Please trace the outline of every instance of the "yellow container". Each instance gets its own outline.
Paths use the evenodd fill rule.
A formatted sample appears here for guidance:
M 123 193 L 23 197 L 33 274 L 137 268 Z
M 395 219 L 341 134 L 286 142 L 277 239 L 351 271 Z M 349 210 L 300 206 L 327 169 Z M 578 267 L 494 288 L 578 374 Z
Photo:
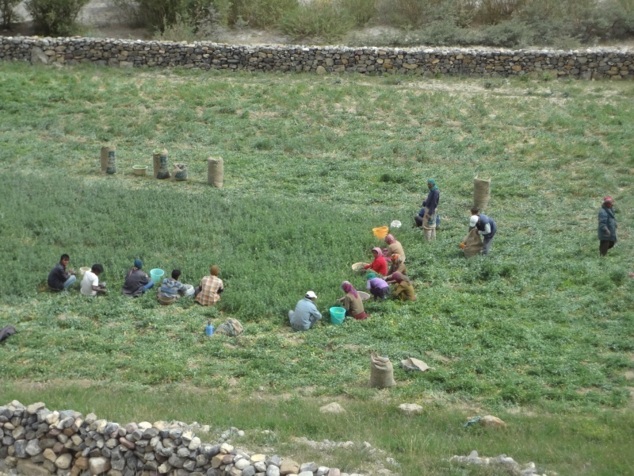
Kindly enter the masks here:
M 379 239 L 384 239 L 387 235 L 389 232 L 389 227 L 385 226 L 380 226 L 382 227 L 376 227 L 372 229 L 372 231 L 375 237 Z

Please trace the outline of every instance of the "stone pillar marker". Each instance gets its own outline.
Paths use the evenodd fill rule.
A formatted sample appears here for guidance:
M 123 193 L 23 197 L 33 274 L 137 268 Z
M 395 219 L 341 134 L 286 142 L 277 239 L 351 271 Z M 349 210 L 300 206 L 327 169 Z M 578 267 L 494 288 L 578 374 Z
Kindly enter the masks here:
M 224 169 L 223 158 L 219 157 L 208 157 L 208 184 L 209 184 L 216 188 L 223 188 L 223 183 Z

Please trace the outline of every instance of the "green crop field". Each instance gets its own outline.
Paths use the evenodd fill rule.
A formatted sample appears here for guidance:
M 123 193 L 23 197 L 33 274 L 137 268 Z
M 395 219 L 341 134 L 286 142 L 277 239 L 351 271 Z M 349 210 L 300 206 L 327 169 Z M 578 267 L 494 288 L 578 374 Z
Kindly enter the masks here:
M 313 454 L 293 443 L 295 438 L 367 441 L 388 453 L 401 466 L 387 466 L 399 474 L 494 474 L 452 467 L 446 459 L 475 449 L 486 456 L 505 454 L 561 474 L 627 474 L 633 466 L 634 318 L 634 248 L 632 237 L 634 198 L 634 83 L 617 82 L 568 82 L 536 77 L 524 80 L 255 74 L 77 68 L 51 69 L 4 63 L 0 65 L 0 254 L 0 327 L 13 324 L 19 332 L 0 346 L 0 405 L 17 398 L 26 404 L 42 400 L 52 409 L 70 408 L 118 421 L 176 419 L 275 431 L 275 438 L 254 437 L 243 442 L 252 448 L 267 447 L 300 460 L 305 457 L 352 472 L 372 472 L 371 460 L 344 452 Z M 404 225 L 393 233 L 402 242 L 418 297 L 417 302 L 370 302 L 368 321 L 329 325 L 326 312 L 342 294 L 339 287 L 344 279 L 363 289 L 364 278 L 351 272 L 351 263 L 370 260 L 370 248 L 381 244 L 370 231 L 395 219 Z M 160 306 L 153 291 L 136 300 L 119 294 L 126 271 L 138 256 L 147 268 L 182 269 L 182 281 L 195 284 L 217 263 L 227 288 L 218 307 L 203 308 L 184 298 L 173 306 Z M 474 177 L 491 178 L 492 199 L 486 211 L 499 225 L 491 256 L 466 260 L 457 246 L 467 232 Z M 93 299 L 83 298 L 77 290 L 57 295 L 44 291 L 45 278 L 62 253 L 70 253 L 73 268 L 102 262 L 110 294 Z M 411 221 L 426 193 L 426 178 L 435 178 L 441 190 L 441 225 L 435 242 L 426 242 Z M 315 290 L 325 322 L 308 333 L 292 333 L 285 314 L 308 289 Z M 598 258 L 597 216 L 603 195 L 614 196 L 620 240 L 604 259 Z M 170 164 L 187 163 L 190 180 L 181 182 L 134 176 L 132 165 L 151 165 L 154 150 L 167 148 Z M 368 387 L 371 351 L 392 359 L 397 386 L 382 391 Z M 203 328 L 209 319 L 217 326 L 232 316 L 246 327 L 242 336 L 205 338 Z M 494 414 L 506 420 L 508 429 L 496 432 L 462 427 L 470 416 Z M 207 157 L 224 158 L 224 188 L 207 185 Z M 103 145 L 116 146 L 117 174 L 101 174 L 98 154 Z M 409 356 L 426 361 L 433 369 L 424 373 L 405 372 L 398 363 Z M 344 417 L 320 416 L 318 407 L 335 400 L 349 411 Z M 424 414 L 406 418 L 395 408 L 401 403 L 423 404 Z

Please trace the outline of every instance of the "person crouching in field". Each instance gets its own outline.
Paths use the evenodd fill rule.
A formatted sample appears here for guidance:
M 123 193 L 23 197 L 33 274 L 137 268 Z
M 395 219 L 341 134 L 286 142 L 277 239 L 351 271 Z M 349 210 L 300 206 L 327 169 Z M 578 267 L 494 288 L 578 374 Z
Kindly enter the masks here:
M 416 295 L 413 286 L 408 277 L 398 272 L 397 272 L 392 275 L 395 285 L 392 295 L 396 298 L 401 300 L 405 300 L 416 301 Z
M 83 296 L 94 296 L 106 294 L 107 292 L 104 284 L 99 284 L 99 276 L 103 273 L 104 269 L 101 264 L 93 264 L 90 270 L 85 272 L 81 282 L 81 286 L 80 291 Z
M 387 282 L 381 278 L 373 271 L 368 271 L 366 275 L 367 283 L 366 287 L 375 299 L 386 299 L 389 293 L 389 286 Z
M 171 274 L 171 278 L 164 278 L 157 293 L 157 298 L 160 303 L 164 305 L 168 305 L 171 304 L 181 297 L 186 296 L 190 297 L 194 295 L 195 291 L 194 287 L 192 285 L 181 283 L 179 280 L 181 273 L 180 269 L 174 269 Z
M 599 251 L 601 256 L 606 256 L 608 252 L 617 242 L 617 225 L 613 208 L 614 201 L 611 196 L 604 197 L 602 206 L 599 211 L 598 216 L 598 237 L 600 242 Z
M 218 277 L 220 270 L 217 265 L 212 265 L 210 268 L 210 275 L 203 277 L 195 292 L 195 301 L 204 306 L 212 306 L 220 300 L 220 295 L 224 290 L 224 282 Z
M 407 270 L 400 255 L 394 253 L 391 258 L 388 274 L 385 279 L 389 284 L 393 282 L 393 274 L 397 272 L 402 273 L 400 274 L 407 275 Z
M 401 257 L 403 262 L 405 262 L 405 253 L 402 244 L 397 240 L 395 238 L 392 234 L 388 234 L 384 240 L 387 245 L 387 248 L 382 250 L 384 255 L 388 260 L 391 259 L 392 255 L 397 254 Z
M 341 301 L 341 306 L 346 309 L 346 315 L 350 316 L 357 320 L 365 320 L 368 316 L 364 309 L 363 302 L 358 292 L 350 282 L 344 281 L 341 286 L 342 290 L 346 293 L 344 297 L 340 299 Z
M 140 259 L 135 259 L 133 267 L 128 272 L 125 278 L 124 284 L 122 288 L 122 293 L 129 297 L 139 297 L 154 286 L 154 282 L 149 277 L 142 269 L 143 263 Z
M 373 271 L 383 276 L 387 275 L 388 269 L 387 261 L 383 255 L 383 251 L 378 247 L 374 247 L 372 251 L 374 258 L 372 263 L 364 265 L 364 269 Z
M 70 259 L 68 254 L 62 254 L 59 261 L 49 273 L 47 281 L 49 289 L 53 291 L 61 291 L 66 290 L 76 282 L 76 277 L 74 271 L 71 269 L 67 269 Z
M 288 315 L 291 327 L 295 331 L 305 331 L 315 326 L 315 325 L 322 317 L 314 302 L 318 298 L 314 291 L 308 290 L 304 297 L 298 301 L 294 310 L 289 311 Z
M 475 207 L 471 209 L 472 217 L 471 215 L 469 225 L 470 229 L 475 227 L 483 239 L 483 246 L 481 254 L 486 255 L 489 253 L 492 243 L 492 241 L 497 231 L 497 227 L 495 222 L 492 218 L 480 213 L 479 209 Z

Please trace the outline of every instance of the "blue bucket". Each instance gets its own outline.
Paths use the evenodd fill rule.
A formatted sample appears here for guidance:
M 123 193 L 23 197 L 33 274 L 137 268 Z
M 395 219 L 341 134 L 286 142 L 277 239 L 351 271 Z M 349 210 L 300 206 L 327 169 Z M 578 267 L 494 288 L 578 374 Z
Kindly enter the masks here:
M 345 308 L 339 307 L 332 307 L 329 309 L 330 315 L 330 319 L 332 324 L 342 324 L 345 318 L 346 310 Z

